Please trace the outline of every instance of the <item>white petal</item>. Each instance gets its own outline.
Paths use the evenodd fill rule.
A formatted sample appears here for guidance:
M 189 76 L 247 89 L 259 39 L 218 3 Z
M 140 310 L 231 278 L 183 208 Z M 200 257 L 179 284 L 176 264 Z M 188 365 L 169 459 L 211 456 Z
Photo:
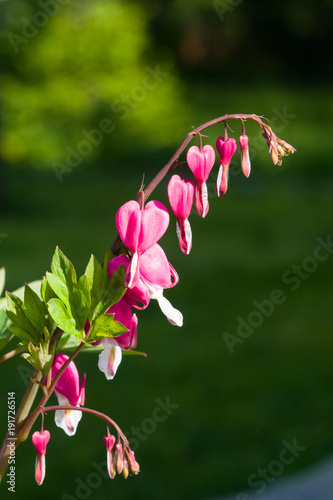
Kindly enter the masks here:
M 75 435 L 78 424 L 82 417 L 82 412 L 75 410 L 56 410 L 55 415 L 55 422 L 57 426 L 63 429 L 68 436 Z M 64 405 L 69 404 L 67 398 L 57 393 L 56 394 L 58 399 L 59 405 Z
M 136 251 L 132 257 L 130 265 L 130 280 L 128 284 L 128 287 L 131 288 L 132 286 L 133 280 L 135 276 L 138 264 L 138 254 Z
M 187 254 L 189 254 L 191 249 L 192 239 L 192 232 L 190 224 L 188 219 L 186 219 L 185 222 L 185 234 L 187 246 Z
M 122 351 L 116 342 L 116 341 L 111 338 L 103 339 L 104 350 L 100 353 L 99 357 L 98 364 L 99 369 L 103 372 L 108 380 L 112 380 L 116 373 L 118 367 L 122 359 Z
M 203 219 L 205 217 L 207 213 L 208 203 L 208 194 L 207 185 L 205 181 L 202 185 L 202 199 L 203 213 L 202 215 Z
M 152 299 L 156 299 L 158 302 L 160 308 L 163 313 L 167 318 L 171 324 L 178 326 L 182 326 L 183 324 L 183 317 L 181 312 L 174 308 L 171 304 L 163 295 L 163 289 L 159 289 L 161 290 L 156 291 L 153 296 L 151 296 Z
M 222 178 L 223 171 L 223 167 L 221 163 L 220 165 L 217 179 L 217 194 L 219 198 L 220 196 L 220 186 Z

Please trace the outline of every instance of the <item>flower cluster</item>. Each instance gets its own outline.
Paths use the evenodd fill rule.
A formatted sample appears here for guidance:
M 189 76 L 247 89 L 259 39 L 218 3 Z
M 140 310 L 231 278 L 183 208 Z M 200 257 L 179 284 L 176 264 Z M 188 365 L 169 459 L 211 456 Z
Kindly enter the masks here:
M 147 308 L 152 298 L 156 300 L 162 312 L 172 325 L 183 326 L 183 316 L 163 294 L 179 282 L 179 277 L 159 243 L 169 226 L 170 218 L 168 210 L 161 202 L 154 200 L 146 203 L 147 198 L 163 178 L 179 165 L 179 157 L 195 135 L 199 136 L 199 146 L 190 146 L 186 154 L 186 163 L 194 179 L 187 178 L 183 164 L 181 174 L 171 175 L 167 189 L 169 202 L 176 219 L 176 226 L 180 249 L 187 256 L 192 249 L 192 232 L 189 220 L 193 204 L 200 218 L 205 218 L 209 211 L 207 182 L 215 163 L 215 149 L 209 144 L 203 145 L 201 131 L 215 124 L 225 122 L 224 135 L 217 138 L 216 145 L 219 161 L 216 189 L 218 197 L 224 196 L 228 190 L 229 168 L 233 157 L 239 149 L 243 174 L 248 178 L 251 171 L 249 139 L 245 132 L 244 120 L 251 119 L 260 126 L 274 165 L 281 165 L 282 158 L 296 151 L 291 145 L 278 138 L 267 124 L 257 115 L 229 115 L 208 122 L 189 134 L 170 161 L 157 175 L 145 190 L 139 192 L 137 199 L 126 202 L 117 212 L 115 219 L 118 237 L 102 267 L 92 255 L 83 277 L 78 280 L 72 263 L 57 248 L 52 261 L 51 272 L 46 274 L 41 286 L 41 298 L 26 285 L 24 301 L 7 293 L 8 317 L 14 325 L 13 332 L 27 349 L 23 355 L 34 367 L 39 375 L 38 382 L 31 381 L 30 385 L 37 383 L 42 386 L 44 396 L 39 404 L 22 425 L 22 436 L 27 421 L 31 426 L 40 414 L 55 410 L 55 423 L 69 436 L 74 436 L 84 411 L 107 421 L 107 434 L 104 438 L 107 454 L 107 468 L 109 476 L 113 479 L 117 473 L 126 477 L 138 474 L 140 469 L 126 437 L 118 426 L 110 417 L 85 406 L 85 389 L 86 375 L 80 376 L 73 360 L 81 349 L 100 346 L 98 365 L 108 381 L 113 379 L 122 360 L 122 352 L 137 348 L 138 318 L 136 312 Z M 40 486 L 45 478 L 45 455 L 51 432 L 42 429 L 32 434 L 32 440 L 37 452 L 34 476 Z M 241 119 L 242 131 L 238 141 L 228 136 L 227 119 Z M 71 357 L 59 353 L 66 344 L 74 336 L 74 347 Z M 58 405 L 47 407 L 45 405 L 52 393 L 58 398 Z M 6 451 L 0 451 L 0 466 L 6 457 Z M 110 433 L 110 424 L 116 431 L 116 436 Z M 26 403 L 33 404 L 29 401 L 30 387 Z M 113 285 L 120 282 L 119 287 Z

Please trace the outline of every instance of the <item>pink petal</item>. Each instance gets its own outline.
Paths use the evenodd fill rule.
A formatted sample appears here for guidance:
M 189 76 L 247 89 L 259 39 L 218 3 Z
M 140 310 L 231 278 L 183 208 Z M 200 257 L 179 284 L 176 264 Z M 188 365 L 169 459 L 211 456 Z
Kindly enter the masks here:
M 187 157 L 186 157 L 188 165 L 192 172 L 197 182 L 205 182 L 208 178 L 215 161 L 215 152 L 212 146 L 206 145 L 201 150 L 196 146 L 190 147 L 187 153 Z
M 71 405 L 76 406 L 80 397 L 80 383 L 79 374 L 77 368 L 72 360 L 70 363 L 62 374 L 55 386 L 55 391 L 62 395 L 66 397 Z M 57 354 L 54 360 L 51 371 L 52 375 L 52 379 L 67 360 L 69 359 L 67 355 L 61 354 Z
M 186 219 L 189 217 L 194 200 L 196 190 L 195 183 L 189 179 L 182 179 L 177 175 L 173 175 L 170 180 L 168 184 L 168 196 L 170 204 L 174 214 L 177 218 L 177 219 L 181 218 Z

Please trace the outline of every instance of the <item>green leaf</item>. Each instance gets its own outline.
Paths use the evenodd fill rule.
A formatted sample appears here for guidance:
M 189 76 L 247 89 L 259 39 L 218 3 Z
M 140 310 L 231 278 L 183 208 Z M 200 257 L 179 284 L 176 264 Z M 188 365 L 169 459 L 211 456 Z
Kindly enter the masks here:
M 25 344 L 29 344 L 30 341 L 31 343 L 31 335 L 24 329 L 20 327 L 15 326 L 11 326 L 8 328 L 11 333 L 17 337 Z
M 44 304 L 37 294 L 27 285 L 25 287 L 24 301 L 24 305 L 25 313 L 27 317 L 36 329 L 41 333 L 47 326 L 47 321 L 45 315 L 47 312 L 46 308 Z
M 14 325 L 14 326 L 26 332 L 24 335 L 25 339 L 28 337 L 35 345 L 39 344 L 40 340 L 42 340 L 42 333 L 37 330 L 28 318 L 24 309 L 24 305 L 21 299 L 13 294 L 6 292 L 7 305 L 8 309 L 7 311 L 7 315 Z M 11 331 L 14 333 L 12 328 Z
M 9 320 L 5 310 L 1 309 L 0 310 L 0 350 L 2 350 L 7 344 L 11 338 L 12 334 L 8 329 L 8 326 Z
M 42 280 L 40 292 L 43 299 L 46 304 L 52 298 L 56 298 L 56 294 L 55 293 L 51 287 L 46 277 Z
M 63 333 L 59 342 L 57 348 L 59 352 L 67 352 L 71 353 L 75 351 L 76 348 L 80 345 L 81 341 L 76 338 L 72 335 L 67 332 Z M 90 344 L 86 344 L 82 349 L 81 352 L 87 352 L 98 353 L 102 352 L 104 348 L 102 344 L 94 346 Z
M 59 298 L 54 298 L 49 301 L 47 305 L 48 305 L 49 313 L 54 321 L 58 324 L 61 329 L 81 339 L 81 331 L 77 328 L 77 324 L 75 320 L 67 309 L 65 305 Z
M 58 276 L 49 272 L 46 273 L 46 278 L 50 286 L 56 295 L 61 301 L 65 303 L 68 308 L 71 309 L 71 292 L 67 283 L 62 281 Z M 73 285 L 70 285 L 72 290 Z
M 137 351 L 133 349 L 129 349 L 125 350 L 122 350 L 122 353 L 126 355 L 137 355 L 147 357 L 147 354 L 143 352 Z
M 0 269 L 0 297 L 2 294 L 4 289 L 5 283 L 5 268 L 3 267 L 1 268 Z
M 51 269 L 52 273 L 58 277 L 63 283 L 67 284 L 69 288 L 72 288 L 72 285 L 77 282 L 76 273 L 73 264 L 69 260 L 57 246 L 52 260 Z
M 100 291 L 100 301 L 96 307 L 94 313 L 95 317 L 107 311 L 110 307 L 121 299 L 125 293 L 126 289 L 124 284 L 125 278 L 125 266 L 121 265 L 114 273 L 111 280 L 106 272 L 104 271 L 106 267 L 104 263 L 103 274 L 103 280 Z
M 106 313 L 107 314 L 103 314 L 96 318 L 92 325 L 92 326 L 87 342 L 91 343 L 90 342 L 101 339 L 105 337 L 115 337 L 120 335 L 128 331 L 126 327 L 119 322 L 113 319 L 114 314 L 110 314 Z
M 82 328 L 84 327 L 86 320 L 90 315 L 91 303 L 88 281 L 87 277 L 85 274 L 79 278 L 77 289 L 78 289 L 74 295 L 76 314 L 80 321 Z

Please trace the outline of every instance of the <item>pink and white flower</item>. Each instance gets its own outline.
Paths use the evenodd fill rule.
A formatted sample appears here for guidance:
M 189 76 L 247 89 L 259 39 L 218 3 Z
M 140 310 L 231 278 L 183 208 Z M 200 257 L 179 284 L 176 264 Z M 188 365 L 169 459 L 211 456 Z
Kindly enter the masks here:
M 192 233 L 190 224 L 188 219 L 190 214 L 195 197 L 196 187 L 194 182 L 189 179 L 183 179 L 177 175 L 173 175 L 168 184 L 168 198 L 173 212 L 177 219 L 177 233 L 179 240 L 179 245 L 182 252 L 186 255 L 188 255 L 192 246 Z
M 217 183 L 217 193 L 219 197 L 223 196 L 226 192 L 228 188 L 229 168 L 230 163 L 233 155 L 237 149 L 237 144 L 236 140 L 232 138 L 228 138 L 218 137 L 216 143 L 216 147 L 220 156 L 220 166 L 218 174 Z
M 204 218 L 207 214 L 209 209 L 207 184 L 206 183 L 209 176 L 210 172 L 214 165 L 215 159 L 215 152 L 212 146 L 206 145 L 200 149 L 196 146 L 190 147 L 187 153 L 187 163 L 193 174 L 197 182 L 196 201 L 196 209 L 200 217 Z
M 129 249 L 131 253 L 131 264 L 125 278 L 125 284 L 130 288 L 136 285 L 139 278 L 139 260 L 141 255 L 158 241 L 164 235 L 169 223 L 169 214 L 165 206 L 161 203 L 157 201 L 150 201 L 143 209 L 136 201 L 132 200 L 120 207 L 116 215 L 116 223 L 117 229 L 122 240 Z
M 127 350 L 131 348 L 135 348 L 137 344 L 137 328 L 138 322 L 136 314 L 132 314 L 131 306 L 122 298 L 122 299 L 113 305 L 107 312 L 114 314 L 114 320 L 118 321 L 126 327 L 128 331 L 115 338 L 110 337 L 106 337 L 100 341 L 94 342 L 94 345 L 103 344 L 104 349 L 99 356 L 98 367 L 105 375 L 108 381 L 109 380 L 113 379 L 122 360 L 122 349 Z
M 43 483 L 45 477 L 46 469 L 45 458 L 47 445 L 50 439 L 50 432 L 47 430 L 40 431 L 42 432 L 37 431 L 33 433 L 32 437 L 32 441 L 36 449 L 37 455 L 35 465 L 35 479 L 39 486 Z
M 157 243 L 141 255 L 139 279 L 135 286 L 127 289 L 123 299 L 132 306 L 138 309 L 145 309 L 148 305 L 151 299 L 156 299 L 162 311 L 171 323 L 178 326 L 182 326 L 183 320 L 182 314 L 172 306 L 170 302 L 163 296 L 163 290 L 175 286 L 179 280 L 178 274 L 168 260 L 163 250 Z M 111 260 L 108 265 L 108 272 L 111 279 L 114 272 L 120 265 L 124 264 L 126 268 L 130 265 L 128 257 L 123 254 Z M 138 306 L 139 302 L 143 306 Z
M 71 361 L 64 371 L 55 385 L 54 392 L 58 400 L 59 405 L 82 406 L 84 405 L 85 397 L 85 386 L 86 374 L 84 374 L 80 380 L 78 371 L 73 361 Z M 67 435 L 71 436 L 75 434 L 78 424 L 82 417 L 82 412 L 80 411 L 68 409 L 69 410 L 64 410 L 60 409 L 55 411 L 55 421 L 56 425 L 64 430 Z M 61 354 L 57 354 L 54 359 L 51 371 L 52 380 L 65 362 L 69 359 L 67 355 Z

